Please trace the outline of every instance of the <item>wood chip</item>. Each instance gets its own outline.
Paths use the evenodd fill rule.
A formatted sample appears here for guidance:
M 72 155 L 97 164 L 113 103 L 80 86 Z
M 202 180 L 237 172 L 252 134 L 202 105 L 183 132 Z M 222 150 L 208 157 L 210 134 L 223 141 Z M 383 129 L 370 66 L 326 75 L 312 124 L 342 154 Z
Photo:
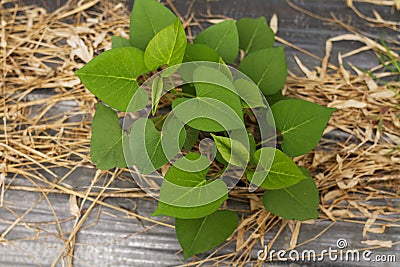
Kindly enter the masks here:
M 278 17 L 276 13 L 274 13 L 271 18 L 270 21 L 269 25 L 272 30 L 275 33 L 273 34 L 277 34 L 278 30 Z
M 73 48 L 74 48 L 71 52 L 70 56 L 72 59 L 76 56 L 78 57 L 86 63 L 87 63 L 93 58 L 93 54 L 90 53 L 87 46 L 86 45 L 83 40 L 79 38 L 76 36 L 71 36 L 70 39 L 67 40 L 67 43 Z
M 77 201 L 76 196 L 72 195 L 70 195 L 69 205 L 69 209 L 71 214 L 72 215 L 77 218 L 81 217 L 80 216 L 80 209 L 77 204 Z
M 330 103 L 326 106 L 340 109 L 355 108 L 359 108 L 361 109 L 367 107 L 367 103 L 351 99 L 349 100 L 338 100 L 330 102 Z
M 372 246 L 378 246 L 388 248 L 392 248 L 393 242 L 388 240 L 389 241 L 377 240 L 365 240 L 360 242 L 363 244 L 364 244 Z

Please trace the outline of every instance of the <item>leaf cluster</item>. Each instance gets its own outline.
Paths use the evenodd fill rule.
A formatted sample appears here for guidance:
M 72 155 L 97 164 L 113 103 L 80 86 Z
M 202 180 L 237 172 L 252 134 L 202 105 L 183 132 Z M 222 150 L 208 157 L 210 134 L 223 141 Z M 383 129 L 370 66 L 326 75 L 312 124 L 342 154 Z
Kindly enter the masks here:
M 161 189 L 158 207 L 153 215 L 166 215 L 176 218 L 176 233 L 186 258 L 206 251 L 224 242 L 237 229 L 238 215 L 233 211 L 219 209 L 228 198 L 228 186 L 217 176 L 211 177 L 208 159 L 192 149 L 202 135 L 214 139 L 216 150 L 215 160 L 222 166 L 232 165 L 244 168 L 247 182 L 264 189 L 263 203 L 267 210 L 286 219 L 306 220 L 318 217 L 318 190 L 306 169 L 297 167 L 292 158 L 309 152 L 317 145 L 331 115 L 334 110 L 307 101 L 285 97 L 281 92 L 286 80 L 287 70 L 284 47 L 274 46 L 274 34 L 264 18 L 245 18 L 235 21 L 228 20 L 209 27 L 197 35 L 192 44 L 187 42 L 185 31 L 180 20 L 166 7 L 154 0 L 136 0 L 131 15 L 130 39 L 112 36 L 112 49 L 102 53 L 75 73 L 83 83 L 102 103 L 98 102 L 92 126 L 91 159 L 99 169 L 121 168 L 134 165 L 144 174 L 151 173 L 171 161 L 171 156 L 164 154 L 162 145 L 165 137 L 159 130 L 159 124 L 164 122 L 165 115 L 157 112 L 164 84 L 162 79 L 155 80 L 152 89 L 152 119 L 144 118 L 137 120 L 128 131 L 122 130 L 117 112 L 130 111 L 130 100 L 139 95 L 138 89 L 143 80 L 151 76 L 152 72 L 184 62 L 205 61 L 230 64 L 249 77 L 254 83 L 241 79 L 236 80 L 231 76 L 228 68 L 216 72 L 201 66 L 192 72 L 195 79 L 219 80 L 228 88 L 210 83 L 196 83 L 183 86 L 181 91 L 173 90 L 172 110 L 182 110 L 174 115 L 184 124 L 183 130 L 175 136 L 175 142 L 186 151 L 186 156 L 174 162 L 166 173 Z M 279 148 L 269 147 L 266 140 L 260 140 L 251 130 L 247 134 L 248 142 L 227 137 L 227 128 L 205 117 L 189 120 L 199 114 L 224 114 L 213 101 L 221 102 L 230 108 L 241 120 L 231 122 L 247 126 L 246 117 L 252 107 L 270 109 L 262 100 L 264 96 L 271 105 L 270 110 L 273 117 L 268 120 L 274 122 L 281 141 Z M 132 150 L 127 157 L 123 151 L 123 139 L 127 141 Z M 242 61 L 237 60 L 241 49 L 245 55 Z M 194 166 L 207 166 L 193 171 Z M 251 100 L 244 103 L 241 96 Z M 209 198 L 218 194 L 219 198 Z

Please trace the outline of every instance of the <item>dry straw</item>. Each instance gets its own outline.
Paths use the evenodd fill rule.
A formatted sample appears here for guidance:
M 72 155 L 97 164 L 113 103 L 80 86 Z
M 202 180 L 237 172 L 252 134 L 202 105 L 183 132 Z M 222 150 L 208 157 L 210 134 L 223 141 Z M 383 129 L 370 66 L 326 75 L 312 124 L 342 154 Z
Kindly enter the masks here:
M 11 245 L 17 240 L 8 240 L 8 235 L 18 224 L 41 231 L 41 224 L 30 225 L 24 218 L 43 201 L 52 209 L 53 221 L 42 224 L 53 224 L 57 226 L 64 246 L 54 263 L 62 260 L 65 265 L 73 266 L 75 237 L 95 206 L 104 206 L 153 225 L 140 232 L 144 232 L 155 226 L 174 227 L 166 223 L 142 216 L 135 212 L 104 202 L 105 198 L 145 198 L 146 194 L 135 188 L 109 188 L 114 179 L 126 179 L 121 174 L 123 170 L 96 172 L 89 158 L 90 122 L 96 100 L 80 83 L 73 73 L 100 52 L 110 48 L 110 33 L 127 37 L 128 31 L 128 12 L 123 5 L 97 0 L 93 1 L 71 1 L 51 14 L 39 7 L 18 5 L 18 1 L 2 1 L 0 37 L 0 61 L 1 77 L 0 114 L 3 119 L 0 128 L 0 208 L 14 214 L 16 219 L 11 221 L 0 219 L 0 224 L 8 226 L 0 235 L 0 244 Z M 391 204 L 399 195 L 400 154 L 399 83 L 381 85 L 354 66 L 355 75 L 342 65 L 343 60 L 349 56 L 371 50 L 377 53 L 391 53 L 396 60 L 400 58 L 394 51 L 390 52 L 381 44 L 362 34 L 356 29 L 333 17 L 329 19 L 320 18 L 345 28 L 350 33 L 327 40 L 325 57 L 321 58 L 299 48 L 278 36 L 278 41 L 308 55 L 321 60 L 321 66 L 310 70 L 296 57 L 297 64 L 304 73 L 304 78 L 290 74 L 284 90 L 286 95 L 309 100 L 320 104 L 338 108 L 325 133 L 341 131 L 343 138 L 336 141 L 325 139 L 320 143 L 322 148 L 295 159 L 301 165 L 308 167 L 313 174 L 320 191 L 320 220 L 341 221 L 363 224 L 364 243 L 373 247 L 390 247 L 397 244 L 391 240 L 367 240 L 367 233 L 384 233 L 387 228 L 400 226 L 398 221 L 391 216 L 400 212 L 399 207 Z M 296 248 L 310 241 L 297 242 L 302 223 L 279 219 L 262 208 L 261 194 L 248 194 L 244 188 L 238 188 L 230 193 L 233 198 L 249 205 L 237 230 L 228 243 L 236 243 L 236 251 L 221 255 L 218 249 L 202 261 L 196 258 L 190 263 L 181 263 L 188 266 L 228 264 L 240 265 L 251 260 L 251 249 L 266 245 L 270 247 L 287 226 L 293 232 L 289 247 Z M 370 1 L 347 1 L 348 6 L 354 10 L 354 14 L 376 27 L 386 27 L 399 34 L 399 22 L 385 21 L 376 11 L 375 18 L 366 17 L 355 7 L 362 2 L 399 8 L 399 1 Z M 63 233 L 60 219 L 49 197 L 50 193 L 70 195 L 70 203 L 65 204 L 70 211 L 75 227 L 71 233 Z M 93 170 L 94 176 L 86 190 L 78 191 L 63 183 L 78 167 Z M 25 213 L 19 214 L 13 210 L 18 204 L 10 202 L 5 195 L 15 192 L 36 192 L 40 197 Z M 185 14 L 180 14 L 191 39 L 192 27 L 201 27 L 200 22 L 205 20 L 214 23 L 226 17 L 209 14 L 201 19 L 194 17 L 193 0 Z M 348 53 L 332 55 L 331 50 L 337 41 L 358 41 L 363 47 Z M 380 78 L 398 76 L 379 65 L 374 68 Z M 388 206 L 375 205 L 365 201 L 384 199 Z M 264 235 L 271 230 L 275 237 L 264 245 Z M 278 31 L 278 19 L 275 15 L 270 25 Z M 311 16 L 317 16 L 288 2 L 294 8 Z M 338 57 L 339 66 L 329 64 L 331 57 Z M 177 13 L 172 1 L 166 3 Z M 58 171 L 61 167 L 66 171 L 62 176 Z M 84 202 L 90 203 L 88 208 L 82 209 Z M 24 179 L 25 183 L 14 183 L 18 179 Z M 30 238 L 31 242 L 39 242 L 37 238 Z M 316 240 L 322 233 L 315 233 Z

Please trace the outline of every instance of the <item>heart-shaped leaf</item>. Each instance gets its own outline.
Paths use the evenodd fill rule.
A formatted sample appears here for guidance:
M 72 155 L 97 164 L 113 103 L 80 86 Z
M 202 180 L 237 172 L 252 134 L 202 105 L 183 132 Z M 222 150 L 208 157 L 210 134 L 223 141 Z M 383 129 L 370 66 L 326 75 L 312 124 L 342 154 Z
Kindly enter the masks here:
M 256 150 L 256 144 L 255 140 L 253 136 L 249 131 L 247 134 L 247 140 L 242 139 L 238 140 L 238 141 L 242 143 L 242 146 L 245 147 L 245 143 L 248 139 L 249 149 L 249 164 L 253 164 L 254 162 L 254 154 Z M 228 165 L 228 163 L 221 154 L 221 153 L 218 149 L 216 155 L 215 159 L 220 163 L 226 166 Z
M 217 246 L 225 241 L 235 230 L 238 224 L 238 216 L 234 211 L 222 210 L 214 213 L 203 218 L 193 219 L 175 219 L 175 227 L 178 240 L 182 247 L 184 252 L 184 257 L 185 259 L 193 255 L 204 252 Z
M 302 180 L 306 179 L 306 178 L 294 162 L 286 155 L 281 151 L 277 149 L 270 147 L 265 147 L 256 151 L 254 155 L 255 162 L 259 164 L 258 167 L 254 173 L 248 173 L 248 178 L 253 184 L 261 187 L 267 189 L 279 189 L 287 187 L 296 184 Z
M 113 36 L 111 37 L 112 43 L 112 48 L 125 47 L 130 47 L 131 45 L 130 40 L 126 39 L 126 38 L 119 36 Z
M 215 142 L 217 148 L 219 152 L 225 161 L 233 165 L 241 167 L 245 167 L 249 161 L 249 150 L 241 142 L 234 139 L 229 138 L 215 135 L 211 134 Z
M 289 99 L 280 101 L 273 105 L 271 109 L 275 119 L 276 128 L 279 130 L 283 138 L 281 147 L 286 154 L 293 157 L 305 154 L 313 149 L 317 145 L 330 118 L 335 109 L 331 108 L 327 108 L 308 101 L 296 99 Z
M 157 131 L 152 121 L 146 118 L 140 118 L 134 123 L 130 129 L 130 133 L 127 139 L 126 138 L 127 143 L 124 143 L 126 160 L 129 166 L 134 165 L 136 166 L 142 174 L 149 174 L 162 166 L 168 162 L 170 158 L 167 158 L 164 152 L 161 132 Z M 185 131 L 182 130 L 180 135 L 175 138 L 179 138 L 179 142 L 181 148 L 185 137 Z M 171 144 L 177 140 L 170 140 Z
M 221 180 L 210 181 L 206 180 L 206 175 L 209 169 L 209 163 L 207 158 L 197 153 L 190 153 L 184 158 L 178 159 L 170 168 L 166 174 L 162 185 L 157 209 L 152 216 L 162 215 L 166 215 L 177 218 L 190 219 L 203 217 L 215 212 L 227 198 L 228 189 L 225 183 Z M 201 166 L 207 166 L 202 169 Z
M 92 132 L 90 148 L 91 159 L 98 169 L 106 170 L 115 167 L 121 168 L 126 167 L 126 164 L 123 152 L 122 141 L 123 133 L 116 112 L 100 103 L 97 103 L 96 108 L 96 112 L 93 118 L 92 127 Z
M 264 206 L 267 210 L 276 215 L 289 220 L 297 220 L 301 221 L 318 218 L 318 211 L 319 197 L 318 190 L 312 178 L 304 167 L 300 167 L 301 171 L 308 178 L 296 184 L 286 188 L 274 190 L 266 190 L 264 193 L 263 200 Z
M 234 63 L 239 51 L 239 39 L 237 30 L 235 22 L 230 20 L 226 20 L 215 25 L 209 27 L 197 35 L 197 36 L 194 40 L 194 44 L 203 44 L 207 45 L 213 49 L 222 57 L 225 62 L 230 63 Z
M 143 59 L 144 53 L 140 50 L 134 47 L 121 47 L 105 51 L 96 57 L 75 73 L 87 88 L 90 91 L 101 100 L 112 107 L 122 111 L 126 111 L 128 105 L 138 88 L 137 77 L 148 72 Z
M 218 132 L 244 128 L 244 124 L 241 117 L 240 117 L 227 105 L 218 100 L 211 98 L 198 97 L 194 98 L 178 98 L 173 101 L 172 106 L 174 115 L 181 121 L 195 129 L 208 132 Z
M 239 19 L 236 23 L 239 35 L 239 46 L 245 53 L 249 53 L 254 52 L 261 49 L 273 47 L 274 41 L 274 33 L 270 27 L 267 24 L 265 17 L 261 17 L 256 19 L 252 18 L 245 18 Z
M 133 46 L 144 50 L 149 42 L 159 31 L 175 22 L 177 18 L 171 11 L 160 3 L 154 0 L 135 0 L 130 19 L 130 41 Z
M 185 51 L 186 43 L 186 35 L 184 30 L 181 24 L 179 19 L 176 19 L 175 23 L 174 23 L 163 29 L 154 36 L 148 44 L 145 53 L 144 58 L 145 64 L 149 70 L 155 70 L 159 67 L 164 65 L 171 66 L 178 64 L 182 62 Z
M 259 50 L 248 55 L 244 58 L 238 69 L 244 73 L 252 79 L 265 95 L 273 94 L 281 90 L 284 85 L 286 81 L 287 73 L 287 68 L 285 56 L 283 47 L 273 47 L 275 48 L 270 48 Z

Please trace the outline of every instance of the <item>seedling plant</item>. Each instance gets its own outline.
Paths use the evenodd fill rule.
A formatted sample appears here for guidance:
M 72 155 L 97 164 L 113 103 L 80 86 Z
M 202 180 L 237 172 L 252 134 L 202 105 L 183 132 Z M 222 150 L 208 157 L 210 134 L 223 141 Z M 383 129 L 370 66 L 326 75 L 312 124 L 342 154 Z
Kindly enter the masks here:
M 237 21 L 227 20 L 211 26 L 200 32 L 192 42 L 188 42 L 181 20 L 166 7 L 154 0 L 135 0 L 130 20 L 130 33 L 129 40 L 119 36 L 112 36 L 112 49 L 102 53 L 76 72 L 83 83 L 99 100 L 93 119 L 90 152 L 91 160 L 99 169 L 124 168 L 128 167 L 136 181 L 158 199 L 158 206 L 153 216 L 166 215 L 175 218 L 175 230 L 185 258 L 208 251 L 224 242 L 236 230 L 238 223 L 238 214 L 224 205 L 229 198 L 229 191 L 237 184 L 248 187 L 249 191 L 263 190 L 263 203 L 266 210 L 285 219 L 305 220 L 318 218 L 319 197 L 317 187 L 307 170 L 296 165 L 292 158 L 308 153 L 317 145 L 334 110 L 303 100 L 290 98 L 282 95 L 282 89 L 286 81 L 287 71 L 284 48 L 274 45 L 274 34 L 264 18 L 242 18 Z M 118 114 L 126 116 L 122 125 L 119 119 Z M 213 166 L 219 166 L 221 171 L 215 171 Z M 161 175 L 161 169 L 166 170 L 165 175 Z

